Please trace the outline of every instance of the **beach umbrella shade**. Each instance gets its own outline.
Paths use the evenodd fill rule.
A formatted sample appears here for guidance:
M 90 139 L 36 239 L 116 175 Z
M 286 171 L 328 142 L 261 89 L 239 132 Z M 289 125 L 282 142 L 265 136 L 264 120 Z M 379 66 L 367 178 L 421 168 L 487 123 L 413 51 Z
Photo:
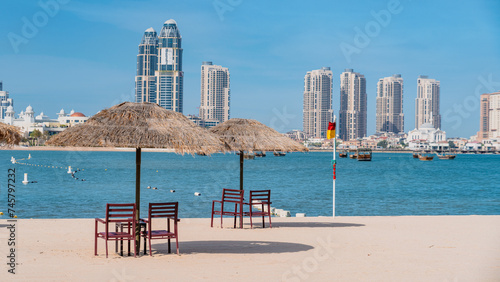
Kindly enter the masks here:
M 18 145 L 22 137 L 20 132 L 18 128 L 14 126 L 10 125 L 0 122 L 0 144 L 4 146 L 7 146 Z
M 193 154 L 197 153 L 209 155 L 213 153 L 226 150 L 219 138 L 207 130 L 196 125 L 187 118 L 183 114 L 165 109 L 154 103 L 139 103 L 125 102 L 101 111 L 86 121 L 84 124 L 73 126 L 52 137 L 46 144 L 54 146 L 89 147 L 127 147 L 136 149 L 136 216 L 138 221 L 140 209 L 140 182 L 141 148 L 167 148 L 181 154 Z M 136 245 L 139 241 L 139 226 L 136 232 Z
M 245 119 L 233 118 L 210 129 L 210 132 L 214 133 L 220 137 L 228 151 L 240 152 L 240 190 L 243 190 L 243 175 L 244 153 L 245 151 L 251 153 L 257 151 L 273 151 L 292 152 L 297 151 L 304 152 L 309 150 L 306 147 L 271 128 L 255 120 L 249 119 Z

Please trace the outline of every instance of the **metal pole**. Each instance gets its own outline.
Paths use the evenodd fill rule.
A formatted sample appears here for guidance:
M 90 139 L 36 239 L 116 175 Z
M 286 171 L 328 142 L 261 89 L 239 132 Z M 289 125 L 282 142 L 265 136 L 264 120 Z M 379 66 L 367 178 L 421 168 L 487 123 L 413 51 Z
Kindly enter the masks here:
M 335 131 L 333 145 L 333 200 L 333 212 L 332 217 L 335 217 L 335 201 L 336 201 L 335 197 L 336 191 L 335 187 L 336 181 L 336 128 Z M 334 114 L 334 125 L 336 122 L 336 117 Z
M 139 222 L 140 216 L 140 180 L 141 158 L 141 148 L 136 148 L 136 220 L 136 231 L 135 229 L 136 237 L 136 249 L 138 253 L 137 254 L 139 253 L 140 245 L 140 226 Z
M 244 159 L 244 151 L 240 151 L 240 190 L 243 190 L 243 175 Z

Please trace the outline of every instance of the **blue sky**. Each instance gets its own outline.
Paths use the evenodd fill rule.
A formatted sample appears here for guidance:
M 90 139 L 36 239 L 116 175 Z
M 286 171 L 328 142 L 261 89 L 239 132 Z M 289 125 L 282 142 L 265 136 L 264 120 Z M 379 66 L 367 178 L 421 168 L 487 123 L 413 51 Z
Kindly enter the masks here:
M 0 79 L 14 100 L 16 114 L 31 104 L 38 115 L 41 111 L 54 118 L 60 109 L 80 111 L 88 116 L 122 101 L 133 101 L 137 50 L 144 30 L 151 27 L 159 31 L 164 21 L 172 18 L 176 20 L 183 38 L 185 83 L 184 96 L 184 114 L 197 114 L 200 101 L 200 66 L 203 60 L 230 68 L 231 76 L 231 117 L 254 118 L 282 132 L 302 128 L 303 79 L 306 72 L 326 66 L 331 67 L 334 74 L 333 107 L 338 114 L 339 96 L 339 74 L 348 67 L 366 76 L 368 100 L 368 134 L 375 133 L 375 106 L 376 84 L 379 78 L 398 73 L 405 79 L 404 98 L 405 132 L 414 128 L 414 107 L 417 75 L 427 75 L 441 81 L 441 102 L 442 126 L 449 136 L 469 137 L 477 132 L 479 125 L 479 94 L 500 90 L 500 1 L 396 1 L 255 1 L 243 0 L 165 1 L 126 0 L 114 1 L 42 0 L 38 1 L 1 1 L 0 7 Z

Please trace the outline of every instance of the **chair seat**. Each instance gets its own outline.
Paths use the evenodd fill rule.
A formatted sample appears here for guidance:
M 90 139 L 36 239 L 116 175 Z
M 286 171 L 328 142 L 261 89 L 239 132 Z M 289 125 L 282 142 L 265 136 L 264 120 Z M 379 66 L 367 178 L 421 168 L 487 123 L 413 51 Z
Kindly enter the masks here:
M 134 235 L 126 232 L 108 232 L 108 238 L 128 238 L 126 237 L 134 238 Z M 105 232 L 99 232 L 98 235 L 100 237 L 105 238 L 106 234 Z
M 239 212 L 223 211 L 214 211 L 213 214 L 216 215 L 233 216 L 240 216 L 240 213 Z
M 175 233 L 174 232 L 170 232 L 166 230 L 155 230 L 151 231 L 151 237 L 175 237 Z M 146 232 L 142 232 L 144 236 L 148 236 L 149 235 L 149 231 L 144 231 Z
M 251 214 L 253 216 L 268 216 L 269 214 L 269 212 L 257 211 L 253 212 Z M 250 213 L 251 212 L 244 212 L 244 216 L 250 216 Z

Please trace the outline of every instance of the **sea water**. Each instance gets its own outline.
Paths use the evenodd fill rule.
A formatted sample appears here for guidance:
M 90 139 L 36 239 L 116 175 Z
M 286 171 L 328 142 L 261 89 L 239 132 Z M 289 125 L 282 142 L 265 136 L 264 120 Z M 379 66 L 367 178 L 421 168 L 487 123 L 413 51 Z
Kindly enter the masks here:
M 452 215 L 500 215 L 500 155 L 459 155 L 453 160 L 435 160 L 426 162 L 413 159 L 411 154 L 374 153 L 371 163 L 348 159 L 337 159 L 336 202 L 336 216 Z M 11 192 L 16 199 L 14 209 L 18 218 L 82 218 L 103 217 L 106 203 L 135 203 L 135 185 L 136 175 L 135 152 L 39 151 L 0 151 L 0 211 L 5 213 L 0 218 L 8 218 L 8 168 L 15 168 L 15 192 Z M 212 200 L 220 199 L 222 188 L 239 188 L 239 156 L 232 154 L 217 154 L 210 156 L 195 156 L 161 152 L 143 152 L 141 172 L 141 216 L 147 216 L 148 202 L 164 202 L 179 201 L 179 217 L 210 217 Z M 304 213 L 308 216 L 332 216 L 332 152 L 312 152 L 308 153 L 289 153 L 283 157 L 275 157 L 271 152 L 265 157 L 244 161 L 244 190 L 272 189 L 272 206 L 290 211 L 293 217 L 296 213 Z M 37 183 L 22 184 L 24 173 L 28 173 L 28 181 Z M 19 164 L 10 163 L 11 157 L 17 158 Z M 68 172 L 68 165 L 75 171 L 73 175 Z M 194 196 L 197 191 L 201 196 Z

